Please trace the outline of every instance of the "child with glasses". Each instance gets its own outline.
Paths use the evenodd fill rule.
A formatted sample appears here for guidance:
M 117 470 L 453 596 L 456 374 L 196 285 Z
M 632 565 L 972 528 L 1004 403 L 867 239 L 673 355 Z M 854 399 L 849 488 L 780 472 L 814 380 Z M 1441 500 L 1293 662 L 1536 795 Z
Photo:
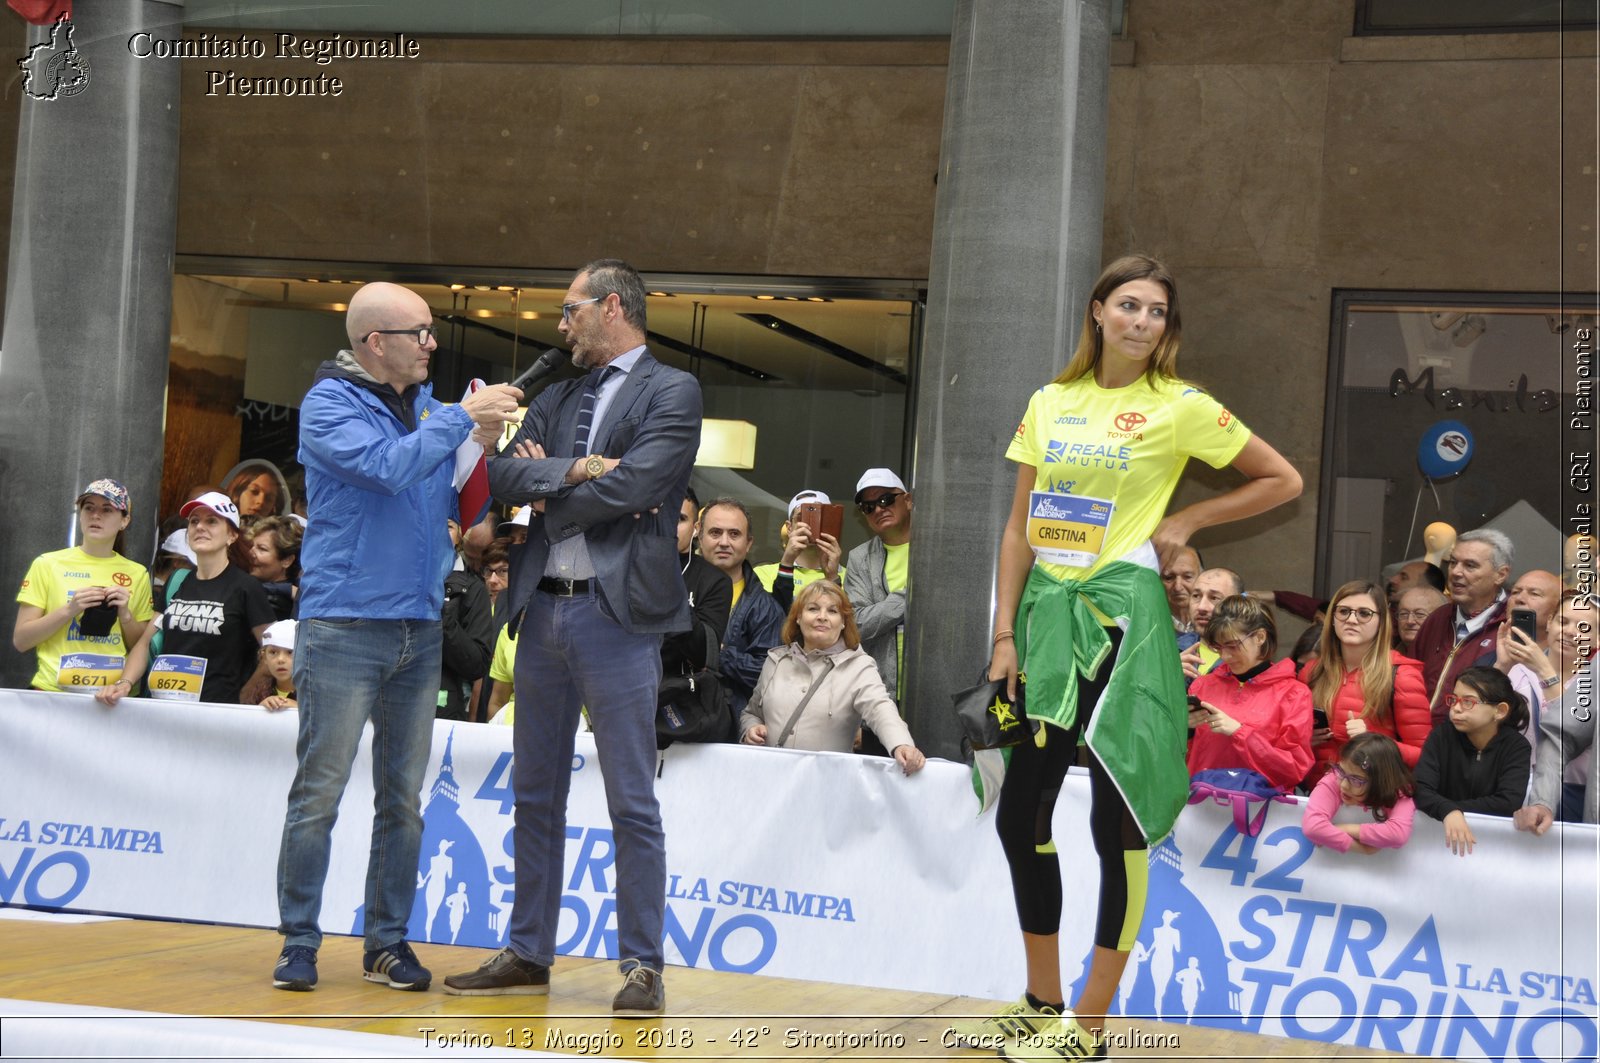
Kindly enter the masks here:
M 1354 850 L 1366 855 L 1403 846 L 1410 837 L 1415 810 L 1413 777 L 1392 737 L 1367 731 L 1350 739 L 1340 750 L 1338 760 L 1313 789 L 1304 812 L 1302 828 L 1307 840 L 1342 853 Z M 1361 808 L 1371 814 L 1371 821 L 1333 823 L 1334 814 L 1346 806 Z
M 1526 700 L 1496 668 L 1478 666 L 1462 672 L 1444 703 L 1448 714 L 1431 732 L 1415 770 L 1417 808 L 1444 823 L 1446 843 L 1454 854 L 1464 856 L 1471 852 L 1476 842 L 1465 817 L 1465 812 L 1509 817 L 1522 805 L 1530 775 L 1530 745 L 1521 732 L 1529 719 Z

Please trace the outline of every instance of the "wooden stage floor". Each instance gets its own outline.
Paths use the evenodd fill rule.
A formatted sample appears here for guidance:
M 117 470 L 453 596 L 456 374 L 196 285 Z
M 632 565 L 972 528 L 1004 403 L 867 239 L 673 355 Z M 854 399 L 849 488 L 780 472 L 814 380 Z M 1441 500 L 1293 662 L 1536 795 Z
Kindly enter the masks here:
M 492 1044 L 545 1050 L 604 1057 L 670 1060 L 929 1060 L 994 1058 L 992 1053 L 943 1048 L 939 1039 L 954 1017 L 992 1011 L 993 1001 L 669 967 L 666 973 L 668 1014 L 659 1019 L 612 1020 L 608 1005 L 621 980 L 612 961 L 562 958 L 555 967 L 548 997 L 453 997 L 435 989 L 422 993 L 397 992 L 361 979 L 361 942 L 349 937 L 329 937 L 319 955 L 319 987 L 309 994 L 274 990 L 268 977 L 282 939 L 268 930 L 137 920 L 64 921 L 51 918 L 10 918 L 0 909 L 0 998 L 342 1029 L 401 1036 L 435 1047 L 443 1036 L 485 1036 Z M 1372 1051 L 1165 1023 L 1141 1022 L 1123 1025 L 1132 1040 L 1109 1054 L 1116 1060 L 1239 1060 L 1392 1058 Z M 434 972 L 436 988 L 445 974 L 472 968 L 489 955 L 485 950 L 422 944 L 418 956 Z M 274 1058 L 269 1034 L 258 1058 Z

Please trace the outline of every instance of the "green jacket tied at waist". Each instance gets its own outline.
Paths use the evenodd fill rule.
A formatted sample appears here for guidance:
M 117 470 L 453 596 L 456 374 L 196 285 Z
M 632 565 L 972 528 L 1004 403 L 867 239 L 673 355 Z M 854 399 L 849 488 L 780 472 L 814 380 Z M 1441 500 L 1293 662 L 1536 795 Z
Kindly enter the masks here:
M 1019 660 L 1026 675 L 1028 716 L 1064 729 L 1078 722 L 1078 677 L 1095 677 L 1103 665 L 1114 668 L 1090 720 L 1085 741 L 1107 769 L 1151 847 L 1168 835 L 1188 797 L 1189 780 L 1184 759 L 1187 713 L 1181 667 L 1165 594 L 1158 573 L 1144 566 L 1119 559 L 1082 581 L 1058 580 L 1035 565 L 1030 574 L 1021 599 L 1015 637 Z M 1116 660 L 1108 664 L 1112 643 L 1095 611 L 1118 622 L 1124 631 Z

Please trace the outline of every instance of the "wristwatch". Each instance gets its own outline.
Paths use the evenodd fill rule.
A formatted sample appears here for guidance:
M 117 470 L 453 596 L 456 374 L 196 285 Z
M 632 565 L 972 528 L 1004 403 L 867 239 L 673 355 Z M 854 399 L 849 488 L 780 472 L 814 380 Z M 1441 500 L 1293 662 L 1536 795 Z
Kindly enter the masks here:
M 1560 675 L 1558 673 L 1541 680 L 1541 687 L 1544 689 L 1550 689 L 1555 687 L 1560 681 Z
M 586 476 L 590 479 L 599 479 L 606 471 L 606 463 L 602 456 L 595 454 L 590 454 L 583 465 Z

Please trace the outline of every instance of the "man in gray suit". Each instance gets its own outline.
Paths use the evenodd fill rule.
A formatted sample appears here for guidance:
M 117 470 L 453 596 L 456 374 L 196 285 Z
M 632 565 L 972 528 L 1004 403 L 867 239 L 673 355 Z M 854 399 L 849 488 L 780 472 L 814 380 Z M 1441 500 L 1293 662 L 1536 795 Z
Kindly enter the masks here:
M 515 439 L 489 466 L 490 489 L 502 501 L 544 508 L 530 525 L 528 541 L 513 552 L 508 616 L 521 618 L 514 672 L 520 699 L 513 734 L 515 893 L 507 946 L 475 971 L 445 978 L 445 992 L 462 995 L 548 992 L 562 892 L 566 813 L 574 740 L 582 706 L 587 706 L 604 781 L 616 848 L 617 941 L 624 981 L 612 1004 L 616 1015 L 653 1015 L 664 1011 L 662 936 L 665 895 L 664 835 L 653 786 L 656 761 L 655 719 L 663 634 L 689 629 L 691 618 L 677 551 L 676 524 L 700 437 L 702 398 L 695 378 L 659 363 L 646 351 L 645 288 L 636 270 L 619 260 L 599 260 L 580 269 L 565 296 L 560 328 L 587 377 L 553 384 L 534 399 Z
M 847 560 L 845 588 L 856 614 L 862 648 L 874 658 L 889 694 L 900 702 L 904 684 L 901 670 L 908 570 L 908 557 L 914 499 L 898 475 L 888 468 L 867 469 L 856 484 L 855 503 L 875 536 L 852 550 Z

